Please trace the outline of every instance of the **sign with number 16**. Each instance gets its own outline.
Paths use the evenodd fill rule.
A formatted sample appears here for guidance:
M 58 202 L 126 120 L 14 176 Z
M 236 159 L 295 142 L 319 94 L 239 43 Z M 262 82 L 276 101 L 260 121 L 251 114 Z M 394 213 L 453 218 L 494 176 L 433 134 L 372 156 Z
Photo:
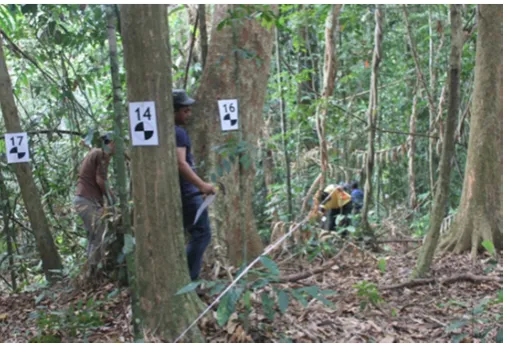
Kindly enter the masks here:
M 226 100 L 219 100 L 218 103 L 220 115 L 221 125 L 222 131 L 233 131 L 239 129 L 238 104 L 237 99 L 230 99 Z

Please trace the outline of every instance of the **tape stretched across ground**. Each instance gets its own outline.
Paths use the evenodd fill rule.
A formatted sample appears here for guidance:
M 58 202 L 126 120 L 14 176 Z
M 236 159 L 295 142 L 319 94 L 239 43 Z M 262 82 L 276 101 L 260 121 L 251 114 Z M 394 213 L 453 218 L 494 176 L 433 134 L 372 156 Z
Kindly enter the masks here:
M 269 246 L 254 260 L 241 272 L 221 294 L 203 311 L 199 315 L 173 342 L 176 343 L 206 314 L 214 305 L 218 303 L 223 296 L 260 260 L 260 258 L 270 252 L 284 241 L 288 237 L 295 231 L 301 227 L 304 224 L 309 221 L 309 214 L 305 219 L 295 225 L 283 236 L 277 241 L 273 244 Z M 330 198 L 331 194 L 339 188 L 338 186 L 321 202 L 324 203 Z

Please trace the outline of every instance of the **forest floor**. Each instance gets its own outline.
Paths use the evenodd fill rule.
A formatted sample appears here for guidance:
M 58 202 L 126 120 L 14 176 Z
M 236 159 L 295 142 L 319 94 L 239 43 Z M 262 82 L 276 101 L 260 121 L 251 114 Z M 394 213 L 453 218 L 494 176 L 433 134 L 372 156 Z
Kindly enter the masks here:
M 416 261 L 413 243 L 384 244 L 382 255 L 386 262 L 384 271 L 379 270 L 379 261 L 371 254 L 355 250 L 344 252 L 336 264 L 319 273 L 297 281 L 278 285 L 279 288 L 296 288 L 315 285 L 322 289 L 333 289 L 337 294 L 327 297 L 335 306 L 330 307 L 313 298 L 305 308 L 292 299 L 285 314 L 277 312 L 272 322 L 265 316 L 260 302 L 253 302 L 254 310 L 250 315 L 249 330 L 245 331 L 234 314 L 223 329 L 208 317 L 199 324 L 207 342 L 289 342 L 481 342 L 495 342 L 500 338 L 503 320 L 503 302 L 494 302 L 502 299 L 503 255 L 499 256 L 498 264 L 492 264 L 490 257 L 482 254 L 473 266 L 469 255 L 436 257 L 427 280 L 420 285 L 398 285 L 408 280 Z M 119 289 L 115 284 L 106 282 L 94 287 L 76 286 L 74 281 L 64 281 L 45 290 L 0 295 L 0 341 L 5 342 L 128 342 L 133 340 L 129 327 L 130 317 L 129 293 L 127 289 Z M 280 269 L 282 276 L 310 270 L 326 262 L 316 260 L 311 264 L 305 260 L 282 263 Z M 364 281 L 370 282 L 376 285 L 367 292 L 374 300 L 378 295 L 375 305 L 359 295 L 353 286 Z M 213 300 L 211 296 L 204 296 L 203 300 L 209 303 Z M 462 276 L 454 281 L 452 276 Z M 366 304 L 362 310 L 362 300 Z

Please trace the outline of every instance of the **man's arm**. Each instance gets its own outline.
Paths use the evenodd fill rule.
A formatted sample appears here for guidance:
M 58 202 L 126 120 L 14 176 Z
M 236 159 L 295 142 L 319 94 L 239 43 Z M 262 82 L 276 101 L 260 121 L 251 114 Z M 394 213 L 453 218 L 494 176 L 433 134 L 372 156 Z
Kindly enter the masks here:
M 186 147 L 177 147 L 176 151 L 177 153 L 178 169 L 180 174 L 188 181 L 194 185 L 204 194 L 212 194 L 216 193 L 215 188 L 210 184 L 203 181 L 192 169 L 186 160 Z
M 98 185 L 101 191 L 102 195 L 106 196 L 106 186 L 105 182 L 107 178 L 107 167 L 108 163 L 103 160 L 102 157 L 98 156 L 97 158 L 96 171 L 95 176 L 96 174 L 96 182 Z

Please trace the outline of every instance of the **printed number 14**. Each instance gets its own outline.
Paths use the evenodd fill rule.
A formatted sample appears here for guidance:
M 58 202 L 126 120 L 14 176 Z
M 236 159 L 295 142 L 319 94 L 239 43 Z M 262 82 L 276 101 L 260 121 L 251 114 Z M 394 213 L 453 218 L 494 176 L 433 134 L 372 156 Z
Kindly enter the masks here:
M 142 116 L 143 117 L 148 118 L 146 119 L 151 120 L 150 108 L 148 107 Z M 135 111 L 137 114 L 138 121 L 141 121 L 140 108 L 137 108 Z

